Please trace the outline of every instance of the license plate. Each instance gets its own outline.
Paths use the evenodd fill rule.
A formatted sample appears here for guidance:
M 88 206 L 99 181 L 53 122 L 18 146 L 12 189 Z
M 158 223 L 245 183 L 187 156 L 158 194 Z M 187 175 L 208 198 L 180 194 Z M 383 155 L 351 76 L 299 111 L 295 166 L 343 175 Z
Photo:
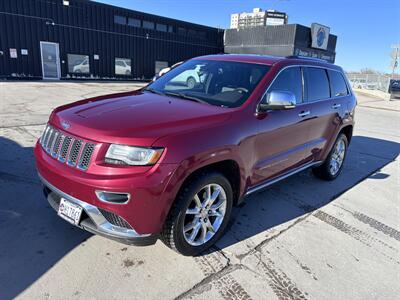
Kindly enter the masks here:
M 59 208 L 58 211 L 58 215 L 74 225 L 78 225 L 79 223 L 82 212 L 82 207 L 70 202 L 67 200 L 62 198 L 60 202 Z

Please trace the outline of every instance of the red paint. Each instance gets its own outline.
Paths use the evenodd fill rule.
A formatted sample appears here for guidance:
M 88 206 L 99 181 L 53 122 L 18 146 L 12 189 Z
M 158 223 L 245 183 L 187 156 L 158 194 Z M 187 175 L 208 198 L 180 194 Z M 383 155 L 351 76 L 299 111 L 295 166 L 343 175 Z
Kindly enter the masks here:
M 51 115 L 49 123 L 62 131 L 61 121 L 67 121 L 72 125 L 66 132 L 98 144 L 91 163 L 87 171 L 83 172 L 60 163 L 48 155 L 38 143 L 35 150 L 38 171 L 44 178 L 59 189 L 79 199 L 116 213 L 120 215 L 130 223 L 139 234 L 158 233 L 182 183 L 192 172 L 204 166 L 227 159 L 236 161 L 241 171 L 240 196 L 243 196 L 249 187 L 276 176 L 308 161 L 320 161 L 324 159 L 341 128 L 347 125 L 353 125 L 355 99 L 352 95 L 319 102 L 301 104 L 290 110 L 271 111 L 259 115 L 255 113 L 258 102 L 274 78 L 283 67 L 291 65 L 315 65 L 343 71 L 340 67 L 310 60 L 237 55 L 214 55 L 200 59 L 235 61 L 272 65 L 271 69 L 261 81 L 245 103 L 238 108 L 228 109 L 139 91 L 110 95 L 84 100 L 57 108 Z M 167 148 L 156 166 L 146 167 L 120 167 L 104 164 L 104 155 L 110 143 L 124 144 L 138 146 L 154 146 Z M 132 193 L 132 200 L 126 205 L 105 204 L 96 199 L 95 189 Z M 298 113 L 304 110 L 311 110 L 311 115 L 305 119 L 298 118 Z M 331 105 L 341 103 L 341 110 L 332 110 Z

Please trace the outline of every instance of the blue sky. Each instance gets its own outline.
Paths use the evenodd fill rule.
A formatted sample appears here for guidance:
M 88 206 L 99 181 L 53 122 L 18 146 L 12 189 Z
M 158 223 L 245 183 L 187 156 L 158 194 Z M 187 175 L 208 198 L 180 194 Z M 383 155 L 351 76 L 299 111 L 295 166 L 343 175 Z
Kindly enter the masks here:
M 97 0 L 100 2 L 173 18 L 216 27 L 228 28 L 230 23 L 230 14 L 245 11 L 251 11 L 255 6 L 264 9 L 273 9 L 286 12 L 289 16 L 289 23 L 297 23 L 309 26 L 313 22 L 321 23 L 330 27 L 332 33 L 338 36 L 336 63 L 342 66 L 346 71 L 357 70 L 367 67 L 386 72 L 390 72 L 390 60 L 391 44 L 400 43 L 400 0 L 275 0 L 172 0 Z

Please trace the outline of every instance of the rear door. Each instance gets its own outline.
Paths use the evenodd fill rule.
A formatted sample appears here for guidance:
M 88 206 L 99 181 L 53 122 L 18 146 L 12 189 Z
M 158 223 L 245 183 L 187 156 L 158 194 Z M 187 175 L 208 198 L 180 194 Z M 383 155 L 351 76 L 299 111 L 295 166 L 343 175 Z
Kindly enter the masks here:
M 289 91 L 296 95 L 296 107 L 291 109 L 268 111 L 267 115 L 263 118 L 258 120 L 259 133 L 256 139 L 256 162 L 253 173 L 252 184 L 257 184 L 263 181 L 280 175 L 294 168 L 303 164 L 312 159 L 310 155 L 311 151 L 308 149 L 309 135 L 309 126 L 311 119 L 310 105 L 303 100 L 304 96 L 303 79 L 301 67 L 293 66 L 285 69 L 279 73 L 266 92 L 268 93 L 274 90 L 281 91 Z
M 337 71 L 331 71 L 321 67 L 303 67 L 305 82 L 306 97 L 305 101 L 310 105 L 311 118 L 310 122 L 310 145 L 313 145 L 310 149 L 312 155 L 315 160 L 320 160 L 322 151 L 326 148 L 330 146 L 330 141 L 335 138 L 335 135 L 341 122 L 341 115 L 342 110 L 345 105 L 342 101 L 344 96 L 334 89 L 331 88 L 331 81 L 337 79 L 336 75 Z M 336 73 L 330 76 L 329 77 L 330 72 Z M 346 90 L 348 89 L 344 82 Z

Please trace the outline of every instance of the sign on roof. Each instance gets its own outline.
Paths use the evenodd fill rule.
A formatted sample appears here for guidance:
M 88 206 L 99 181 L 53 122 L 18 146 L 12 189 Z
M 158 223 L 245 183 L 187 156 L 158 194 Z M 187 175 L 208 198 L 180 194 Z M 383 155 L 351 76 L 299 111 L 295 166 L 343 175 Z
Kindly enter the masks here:
M 313 23 L 311 25 L 311 31 L 312 43 L 311 47 L 314 48 L 326 50 L 327 49 L 330 31 L 330 28 L 321 24 Z

